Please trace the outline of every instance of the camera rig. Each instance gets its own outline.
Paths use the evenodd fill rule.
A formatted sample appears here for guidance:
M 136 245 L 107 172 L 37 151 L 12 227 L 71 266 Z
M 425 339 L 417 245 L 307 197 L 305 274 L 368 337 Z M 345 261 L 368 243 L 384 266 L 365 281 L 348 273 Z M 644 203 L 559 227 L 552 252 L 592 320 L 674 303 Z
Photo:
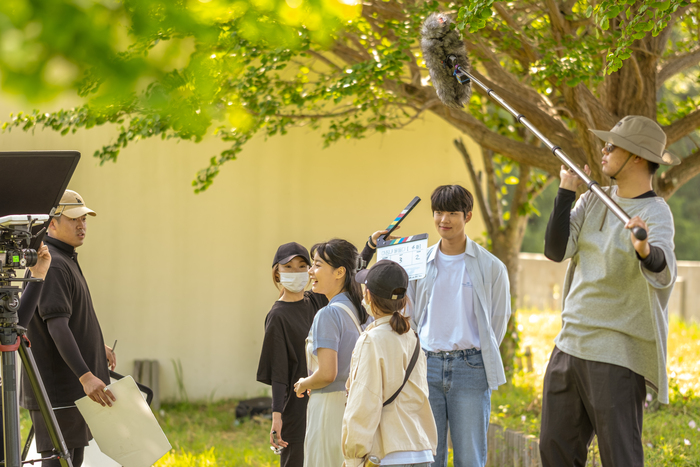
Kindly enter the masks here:
M 54 214 L 56 209 L 80 158 L 80 154 L 75 151 L 34 151 L 30 152 L 0 152 L 0 174 L 22 174 L 26 176 L 4 177 L 0 184 L 0 367 L 2 374 L 2 406 L 3 438 L 5 459 L 0 464 L 9 467 L 18 467 L 22 465 L 18 396 L 17 357 L 18 352 L 54 447 L 53 459 L 58 459 L 62 467 L 72 467 L 71 459 L 29 346 L 25 328 L 19 325 L 21 313 L 27 319 L 33 311 L 21 306 L 23 286 L 42 279 L 18 277 L 16 270 L 34 266 L 37 262 L 37 251 L 46 228 L 41 228 Z

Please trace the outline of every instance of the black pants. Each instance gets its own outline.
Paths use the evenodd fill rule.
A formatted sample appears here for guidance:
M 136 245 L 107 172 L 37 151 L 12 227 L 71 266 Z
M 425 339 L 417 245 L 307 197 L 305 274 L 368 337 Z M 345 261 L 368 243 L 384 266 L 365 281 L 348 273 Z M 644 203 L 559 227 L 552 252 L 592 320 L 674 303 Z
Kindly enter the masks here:
M 594 434 L 598 434 L 598 443 L 603 467 L 644 467 L 644 456 L 642 442 L 643 406 L 646 390 L 643 377 L 624 367 L 580 359 L 567 354 L 555 347 L 546 371 L 544 380 L 540 448 L 543 467 L 584 467 L 588 449 Z
M 303 467 L 304 461 L 304 441 L 294 442 L 296 443 L 289 442 L 288 446 L 283 449 L 280 455 L 280 467 Z
M 75 406 L 70 408 L 54 409 L 54 414 L 66 445 L 68 449 L 87 447 L 92 436 L 87 425 L 79 411 Z M 36 444 L 38 452 L 44 452 L 52 450 L 53 446 L 48 429 L 39 410 L 30 410 L 30 415 L 35 431 Z

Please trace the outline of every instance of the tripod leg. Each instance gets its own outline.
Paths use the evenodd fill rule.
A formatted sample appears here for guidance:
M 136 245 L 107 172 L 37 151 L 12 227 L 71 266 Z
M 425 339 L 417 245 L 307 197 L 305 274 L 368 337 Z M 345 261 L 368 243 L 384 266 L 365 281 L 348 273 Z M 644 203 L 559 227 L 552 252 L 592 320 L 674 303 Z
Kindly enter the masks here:
M 18 349 L 26 372 L 34 393 L 53 445 L 55 449 L 60 455 L 60 463 L 62 467 L 73 467 L 68 450 L 52 409 L 49 403 L 49 399 L 42 381 L 38 373 L 36 363 L 33 356 L 24 339 L 21 339 L 20 345 Z
M 21 456 L 22 461 L 26 460 L 27 455 L 28 455 L 34 436 L 34 431 L 35 433 L 34 427 L 32 426 L 29 433 L 23 449 L 22 452 L 22 458 Z
M 2 399 L 4 431 L 5 466 L 10 467 L 21 467 L 20 452 L 20 437 L 19 412 L 17 386 L 16 353 L 13 351 L 4 351 L 1 358 L 2 374 Z

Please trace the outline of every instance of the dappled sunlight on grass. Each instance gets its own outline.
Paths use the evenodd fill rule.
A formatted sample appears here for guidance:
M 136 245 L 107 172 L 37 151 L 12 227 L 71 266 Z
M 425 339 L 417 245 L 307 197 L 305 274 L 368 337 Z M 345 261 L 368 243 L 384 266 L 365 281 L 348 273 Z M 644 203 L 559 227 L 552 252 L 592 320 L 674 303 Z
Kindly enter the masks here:
M 237 401 L 224 401 L 211 404 L 166 404 L 157 416 L 173 447 L 172 451 L 157 463 L 155 467 L 237 467 L 241 466 L 270 467 L 279 465 L 279 458 L 269 450 L 268 442 L 270 421 L 260 417 L 236 423 L 234 414 Z M 645 411 L 643 438 L 647 466 L 700 467 L 700 349 L 700 326 L 672 318 L 669 327 L 669 356 L 668 361 L 671 404 L 660 406 L 656 411 Z M 561 327 L 561 315 L 557 312 L 543 312 L 536 310 L 520 310 L 517 315 L 521 333 L 521 366 L 508 383 L 492 393 L 492 410 L 491 421 L 511 429 L 539 436 L 542 382 L 555 338 Z M 530 347 L 533 372 L 525 371 L 527 360 L 522 355 Z M 448 467 L 453 466 L 451 452 Z
M 675 380 L 678 386 L 678 392 L 685 396 L 693 394 L 700 397 L 700 326 L 691 324 L 686 324 L 676 317 L 672 317 L 670 321 L 670 329 L 668 345 L 669 356 L 667 365 L 669 374 L 669 378 Z
M 174 448 L 156 464 L 155 467 L 240 467 L 245 466 L 270 467 L 279 465 L 279 457 L 269 450 L 269 437 L 270 421 L 262 417 L 257 417 L 236 421 L 235 414 L 236 401 L 229 400 L 210 404 L 165 404 L 156 416 Z
M 671 317 L 669 324 L 668 351 L 668 368 L 670 387 L 670 404 L 657 407 L 650 401 L 653 410 L 645 411 L 643 432 L 646 466 L 700 466 L 700 383 L 700 326 L 696 323 L 686 323 L 676 317 Z M 561 327 L 561 316 L 559 312 L 543 312 L 536 310 L 520 310 L 517 315 L 521 334 L 521 355 L 528 346 L 531 350 L 533 372 L 528 372 L 519 367 L 519 372 L 515 373 L 509 382 L 493 393 L 491 421 L 511 429 L 539 436 L 542 384 L 547 364 L 554 345 L 554 340 Z

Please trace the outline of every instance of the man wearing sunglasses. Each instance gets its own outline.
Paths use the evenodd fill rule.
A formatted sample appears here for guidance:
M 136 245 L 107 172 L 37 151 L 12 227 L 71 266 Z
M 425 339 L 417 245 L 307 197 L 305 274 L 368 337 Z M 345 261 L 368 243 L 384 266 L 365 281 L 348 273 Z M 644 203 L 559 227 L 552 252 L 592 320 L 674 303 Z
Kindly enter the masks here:
M 681 161 L 665 151 L 666 135 L 656 122 L 643 116 L 626 116 L 609 131 L 590 130 L 606 143 L 602 150 L 602 172 L 616 182 L 606 189 L 609 195 L 632 218 L 625 226 L 590 191 L 583 194 L 571 210 L 577 190 L 583 182 L 576 174 L 562 166 L 560 186 L 545 236 L 545 255 L 554 262 L 571 258 L 563 287 L 562 329 L 557 337 L 544 380 L 540 449 L 543 467 L 585 465 L 588 445 L 596 433 L 602 462 L 606 466 L 644 466 L 644 456 L 641 438 L 646 384 L 658 393 L 659 402 L 668 403 L 668 383 L 666 373 L 668 321 L 668 303 L 677 274 L 673 240 L 674 228 L 672 215 L 667 203 L 653 192 L 652 179 L 660 165 L 677 165 Z M 630 232 L 633 227 L 644 228 L 648 234 L 646 240 L 639 240 Z

